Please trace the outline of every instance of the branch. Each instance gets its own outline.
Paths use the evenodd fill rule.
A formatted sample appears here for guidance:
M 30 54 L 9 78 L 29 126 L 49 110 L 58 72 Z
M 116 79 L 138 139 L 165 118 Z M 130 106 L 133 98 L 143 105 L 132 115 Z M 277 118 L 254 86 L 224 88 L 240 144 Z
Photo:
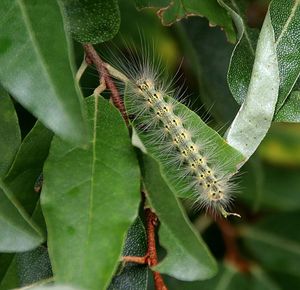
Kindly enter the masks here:
M 139 264 L 147 264 L 151 267 L 157 265 L 158 263 L 157 252 L 156 248 L 155 235 L 155 227 L 157 226 L 158 220 L 157 216 L 148 207 L 145 211 L 147 227 L 147 242 L 148 246 L 147 250 L 146 255 L 142 257 L 134 256 L 125 256 L 121 259 L 125 262 L 131 262 Z M 156 290 L 167 290 L 167 288 L 159 272 L 153 271 L 153 276 Z
M 103 90 L 106 86 L 111 92 L 111 99 L 113 103 L 118 109 L 121 113 L 126 123 L 128 124 L 128 119 L 125 108 L 124 104 L 116 87 L 110 76 L 106 67 L 106 65 L 102 60 L 96 51 L 92 44 L 88 43 L 83 45 L 86 55 L 86 61 L 89 65 L 94 64 L 98 73 L 100 86 Z

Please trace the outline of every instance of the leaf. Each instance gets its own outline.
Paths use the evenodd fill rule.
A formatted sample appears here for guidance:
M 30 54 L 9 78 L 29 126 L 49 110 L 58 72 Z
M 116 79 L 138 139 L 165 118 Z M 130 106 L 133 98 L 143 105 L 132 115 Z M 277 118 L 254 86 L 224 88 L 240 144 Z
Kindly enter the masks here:
M 226 75 L 233 46 L 226 39 L 224 34 L 220 29 L 208 27 L 208 23 L 205 19 L 197 17 L 191 17 L 180 26 L 178 25 L 179 36 L 184 50 L 185 62 L 188 62 L 190 69 L 195 75 L 187 75 L 187 79 L 196 79 L 198 83 L 199 91 L 202 103 L 199 104 L 199 97 L 195 95 L 191 102 L 196 104 L 195 109 L 197 109 L 203 105 L 209 113 L 215 120 L 219 121 L 222 125 L 232 121 L 235 115 L 238 110 L 238 106 L 232 97 L 227 82 Z M 201 34 L 201 40 L 199 37 Z
M 279 85 L 279 76 L 277 59 L 275 45 L 274 32 L 270 20 L 269 14 L 267 14 L 258 40 L 255 58 L 251 79 L 246 99 L 227 132 L 226 139 L 229 144 L 244 155 L 248 159 L 255 151 L 265 136 L 271 124 L 273 117 L 277 100 Z
M 181 279 L 189 281 L 207 279 L 215 275 L 217 268 L 215 261 L 204 242 L 195 231 L 185 214 L 181 205 L 174 195 L 170 190 L 163 179 L 160 175 L 160 169 L 157 163 L 147 155 L 143 155 L 144 167 L 144 179 L 147 195 L 151 206 L 154 210 L 162 224 L 162 236 L 160 236 L 160 242 L 166 248 L 168 253 L 166 257 L 155 269 L 162 273 Z
M 17 268 L 15 256 L 13 254 L 12 258 L 13 257 L 5 272 L 5 274 L 3 278 L 1 279 L 0 284 L 0 290 L 14 289 L 15 288 L 19 287 L 19 279 L 17 273 Z M 1 259 L 3 255 L 4 254 L 1 254 Z
M 38 229 L 32 223 L 27 215 L 20 205 L 17 202 L 5 184 L 0 180 L 0 230 L 1 234 L 0 239 L 0 252 L 18 252 L 30 250 L 36 247 L 42 243 L 44 239 Z
M 51 266 L 48 254 L 47 249 L 41 246 L 31 251 L 20 253 L 16 255 L 16 260 L 19 280 L 22 287 L 28 285 L 35 283 L 41 280 L 46 279 L 52 276 Z
M 288 97 L 285 102 L 276 115 L 274 121 L 281 122 L 295 122 L 299 123 L 300 121 L 300 114 L 299 110 L 300 104 L 300 91 L 292 91 L 290 95 Z
M 1 2 L 2 8 L 0 14 L 1 21 L 0 30 L 0 82 L 10 94 L 47 127 L 63 138 L 81 144 L 85 141 L 85 125 L 80 93 L 73 76 L 73 64 L 70 59 L 71 55 L 70 43 L 66 38 L 62 19 L 59 7 L 56 1 L 30 1 L 5 0 Z
M 17 116 L 12 102 L 8 94 L 4 90 L 0 85 L 0 150 L 1 154 L 0 167 L 0 177 L 4 177 L 9 169 L 15 155 L 21 142 L 21 136 Z
M 244 157 L 237 151 L 228 145 L 224 139 L 215 131 L 204 123 L 199 116 L 184 105 L 174 100 L 174 105 L 176 102 L 176 109 L 180 116 L 185 116 L 184 122 L 185 122 L 187 128 L 192 128 L 195 139 L 201 141 L 198 143 L 207 144 L 206 148 L 208 152 L 214 152 L 214 160 L 217 160 L 218 164 L 222 164 L 222 169 L 225 174 L 235 174 L 240 163 L 243 163 Z M 194 195 L 190 186 L 186 184 L 187 180 L 176 178 L 178 175 L 178 165 L 170 162 L 170 160 L 166 158 L 161 158 L 161 152 L 157 150 L 157 143 L 147 141 L 149 138 L 146 131 L 138 130 L 138 137 L 139 136 L 150 155 L 154 157 L 161 167 L 161 172 L 171 190 L 179 197 L 189 198 Z M 131 96 L 125 96 L 125 105 L 127 106 Z M 139 128 L 137 122 L 133 120 L 133 125 L 135 128 Z
M 300 47 L 299 38 L 300 12 L 300 0 L 288 0 L 283 2 L 279 0 L 273 0 L 270 5 L 270 16 L 272 25 L 274 29 L 276 44 L 275 42 L 278 58 L 280 82 L 278 101 L 276 108 L 276 113 L 282 107 L 299 76 L 300 72 L 300 60 L 299 55 Z
M 82 43 L 91 43 L 95 44 L 107 41 L 113 38 L 118 32 L 120 25 L 120 12 L 117 0 L 106 1 L 104 0 L 87 0 L 83 1 L 77 0 L 60 0 L 63 8 L 68 26 L 68 28 L 76 40 Z
M 48 254 L 46 248 L 41 246 L 31 251 L 20 253 L 15 254 L 12 258 L 9 265 L 6 270 L 5 276 L 1 279 L 0 286 L 0 290 L 16 288 L 23 286 L 28 285 L 39 282 L 44 279 L 48 278 L 52 276 L 51 266 Z M 1 259 L 3 255 L 2 253 Z
M 299 228 L 300 224 L 300 211 L 295 212 L 273 215 L 261 220 L 261 221 L 254 225 L 241 228 L 240 232 L 244 240 L 246 246 L 258 261 L 267 269 L 291 274 L 299 277 L 300 249 L 300 238 L 299 231 L 295 230 Z
M 141 265 L 133 263 L 127 263 L 121 266 L 114 277 L 108 289 L 109 290 L 147 290 L 148 274 L 148 265 Z M 140 218 L 138 216 L 129 229 L 127 235 L 123 251 L 123 256 L 143 256 L 146 254 L 147 248 L 146 234 L 144 226 Z
M 211 26 L 219 25 L 224 29 L 229 40 L 229 41 L 233 42 L 235 39 L 235 34 L 230 17 L 229 17 L 224 9 L 218 4 L 216 0 L 204 1 L 178 0 L 172 1 L 160 0 L 162 1 L 156 0 L 147 1 L 141 0 L 135 0 L 136 4 L 139 9 L 153 7 L 157 7 L 158 9 L 157 14 L 161 20 L 163 25 L 171 25 L 175 22 L 179 21 L 183 18 L 191 16 L 202 16 L 206 17 L 209 21 Z
M 252 68 L 254 63 L 255 56 L 255 52 L 258 36 L 258 31 L 255 29 L 249 28 L 246 22 L 247 20 L 244 14 L 246 4 L 245 1 L 227 0 L 223 1 L 219 0 L 218 1 L 228 12 L 231 16 L 234 22 L 238 32 L 238 41 L 232 53 L 229 67 L 227 76 L 228 80 L 228 84 L 231 92 L 236 101 L 240 104 L 242 104 L 246 97 L 251 77 Z
M 2 280 L 6 273 L 8 268 L 11 263 L 14 256 L 14 254 L 6 253 L 1 253 L 0 256 L 0 281 L 2 281 Z M 0 284 L 1 286 L 1 283 Z M 1 290 L 1 287 L 0 288 Z
M 28 213 L 32 214 L 40 195 L 34 190 L 34 185 L 37 179 L 41 174 L 44 162 L 46 160 L 49 150 L 50 144 L 52 139 L 53 133 L 45 127 L 38 121 L 24 139 L 16 155 L 13 163 L 7 176 L 4 181 L 10 189 L 15 197 L 17 198 Z
M 279 69 L 280 83 L 279 93 L 276 111 L 280 116 L 274 120 L 285 121 L 285 116 L 287 117 L 286 121 L 291 121 L 291 115 L 284 114 L 289 108 L 284 109 L 284 112 L 279 113 L 299 76 L 300 72 L 300 66 L 299 53 L 300 45 L 298 39 L 298 30 L 300 15 L 300 0 L 290 0 L 286 1 L 276 0 L 272 0 L 269 10 L 270 17 L 275 36 L 275 44 L 277 55 Z M 220 4 L 227 8 L 233 19 L 239 32 L 240 39 L 235 48 L 232 55 L 230 66 L 228 73 L 228 81 L 232 94 L 240 105 L 245 100 L 250 82 L 250 77 L 254 60 L 254 53 L 257 36 L 255 31 L 246 25 L 243 15 L 243 8 L 240 1 L 232 0 L 230 2 L 226 0 L 225 1 L 219 0 Z
M 109 284 L 118 264 L 126 232 L 137 214 L 140 198 L 139 188 L 140 182 L 139 170 L 135 153 L 131 144 L 127 129 L 121 116 L 115 107 L 101 97 L 89 97 L 87 101 L 89 128 L 91 132 L 91 137 L 88 148 L 80 148 L 63 141 L 57 137 L 53 139 L 49 156 L 44 168 L 44 182 L 41 199 L 41 203 L 47 226 L 48 234 L 48 247 L 54 275 L 56 281 L 90 289 L 105 289 Z

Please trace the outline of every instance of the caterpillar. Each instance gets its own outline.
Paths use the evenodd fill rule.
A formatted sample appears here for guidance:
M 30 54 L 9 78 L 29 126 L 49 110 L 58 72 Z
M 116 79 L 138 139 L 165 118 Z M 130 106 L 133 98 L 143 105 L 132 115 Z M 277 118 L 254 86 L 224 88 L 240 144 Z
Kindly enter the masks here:
M 159 64 L 150 63 L 148 53 L 147 57 L 140 60 L 136 58 L 126 59 L 126 65 L 121 65 L 121 69 L 122 73 L 109 65 L 107 67 L 110 73 L 118 79 L 126 83 L 127 86 L 125 94 L 127 99 L 126 106 L 127 113 L 131 116 L 133 126 L 147 138 L 142 139 L 146 146 L 150 144 L 155 148 L 156 154 L 165 162 L 177 166 L 177 174 L 174 178 L 184 179 L 185 185 L 191 189 L 193 198 L 197 204 L 215 213 L 221 213 L 225 218 L 229 215 L 240 216 L 235 213 L 231 213 L 226 210 L 230 207 L 232 196 L 231 192 L 234 186 L 230 179 L 231 176 L 222 171 L 222 165 L 214 157 L 214 153 L 211 146 L 207 146 L 210 140 L 200 142 L 196 132 L 189 125 L 186 121 L 187 117 L 180 109 L 177 99 L 180 94 L 173 89 L 171 83 L 161 80 L 161 69 Z M 130 71 L 123 68 L 131 67 Z

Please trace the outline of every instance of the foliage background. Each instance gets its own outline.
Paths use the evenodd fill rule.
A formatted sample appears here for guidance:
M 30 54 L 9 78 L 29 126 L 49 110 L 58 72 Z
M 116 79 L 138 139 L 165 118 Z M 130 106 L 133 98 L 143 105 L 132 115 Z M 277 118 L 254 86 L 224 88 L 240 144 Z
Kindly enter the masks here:
M 230 223 L 235 230 L 238 251 L 248 265 L 247 273 L 232 258 L 221 227 L 202 212 L 193 210 L 186 204 L 185 209 L 197 232 L 201 234 L 220 267 L 216 276 L 209 280 L 189 282 L 178 280 L 166 274 L 164 278 L 169 289 L 295 289 L 300 285 L 299 271 L 300 241 L 299 231 L 300 211 L 299 177 L 300 171 L 300 128 L 298 123 L 277 123 L 273 124 L 262 144 L 243 168 L 238 181 L 240 189 L 234 206 L 243 215 L 241 220 L 231 219 Z M 0 59 L 2 65 L 0 80 L 14 99 L 13 108 L 5 90 L 1 89 L 0 109 L 1 113 L 0 143 L 3 159 L 0 163 L 8 166 L 0 168 L 2 176 L 1 188 L 6 194 L 1 193 L 1 237 L 7 236 L 8 240 L 0 239 L 0 289 L 13 289 L 52 277 L 52 267 L 48 255 L 46 242 L 42 242 L 47 230 L 43 217 L 49 205 L 41 210 L 38 193 L 33 190 L 47 157 L 53 133 L 39 122 L 35 123 L 37 117 L 44 122 L 43 111 L 36 113 L 36 107 L 20 101 L 18 91 L 11 90 L 6 79 L 15 84 L 18 77 L 15 71 L 23 69 L 29 76 L 32 70 L 27 71 L 30 53 L 27 60 L 20 58 L 18 62 L 10 64 Z M 179 82 L 185 81 L 192 109 L 197 110 L 200 116 L 207 116 L 210 126 L 223 132 L 233 119 L 239 108 L 230 91 L 227 81 L 227 72 L 236 36 L 228 23 L 227 36 L 218 26 L 210 27 L 205 17 L 190 17 L 182 20 L 169 27 L 164 26 L 152 10 L 137 10 L 135 5 L 144 6 L 143 1 L 112 1 L 113 5 L 119 5 L 121 23 L 118 35 L 107 43 L 110 37 L 94 41 L 103 43 L 95 46 L 104 57 L 107 50 L 113 50 L 115 54 L 124 49 L 124 41 L 133 42 L 137 48 L 140 44 L 140 34 L 154 42 L 158 54 L 162 55 L 167 74 L 172 76 L 183 61 L 179 72 L 184 76 Z M 52 205 L 61 208 L 62 215 L 69 210 L 74 213 L 74 231 L 72 239 L 64 237 L 63 231 L 58 233 L 62 239 L 52 246 L 52 251 L 56 251 L 57 263 L 62 263 L 61 268 L 72 268 L 73 261 L 80 258 L 81 249 L 76 248 L 76 237 L 80 236 L 80 213 L 82 204 L 78 204 L 71 198 Z M 153 282 L 148 267 L 129 264 L 123 269 L 119 268 L 108 289 L 153 289 Z M 96 248 L 85 248 L 88 258 L 85 263 L 85 276 L 78 275 L 81 268 L 69 275 L 77 275 L 79 280 L 69 279 L 60 269 L 57 275 L 60 282 L 74 282 L 79 285 L 89 285 L 91 276 L 98 278 L 92 269 L 96 267 L 107 267 L 101 248 L 104 244 L 94 237 Z M 123 251 L 124 255 L 144 255 L 146 241 L 143 223 L 138 218 L 131 228 Z M 60 188 L 59 195 L 63 192 L 62 188 L 75 175 L 80 181 L 85 162 L 76 159 L 77 150 L 75 156 L 71 156 L 65 169 L 61 163 L 59 173 L 60 181 L 55 188 Z M 268 6 L 268 1 L 245 2 L 249 26 L 260 29 Z M 58 53 L 51 49 L 51 42 L 60 40 L 44 32 L 45 43 L 44 52 L 48 57 L 49 63 L 55 64 L 57 70 L 69 70 L 61 67 L 60 60 L 69 56 L 61 55 L 62 46 Z M 94 68 L 89 68 L 80 81 L 83 97 L 89 97 L 98 85 L 98 76 Z M 71 130 L 66 125 L 62 132 L 58 128 L 76 115 L 78 125 L 82 123 L 79 119 L 84 117 L 76 108 L 64 119 L 59 120 L 58 125 L 48 126 L 60 136 Z M 34 231 L 33 240 L 20 235 L 16 244 L 16 233 L 5 226 L 12 221 L 21 227 L 21 233 Z M 53 160 L 65 151 L 72 150 L 73 145 L 58 141 L 57 135 L 51 146 L 57 145 Z M 138 208 L 139 197 L 135 195 L 133 203 L 128 202 L 128 207 L 135 207 L 130 214 L 127 210 L 123 215 L 132 217 L 123 226 L 123 233 L 132 221 Z M 82 44 L 72 40 L 75 62 L 78 69 L 83 58 Z M 119 214 L 103 208 L 96 223 L 105 220 L 121 218 Z M 63 100 L 67 90 L 63 83 L 73 83 L 69 80 L 60 80 L 58 74 L 54 82 Z M 42 98 L 44 86 L 39 86 L 38 80 L 31 89 L 34 99 Z M 192 264 L 186 266 L 173 259 L 171 263 L 182 273 L 191 273 Z M 111 272 L 103 270 L 106 276 L 101 288 L 113 277 L 114 266 Z M 114 238 L 114 228 L 106 227 L 103 236 Z M 156 198 L 157 202 L 169 204 L 168 210 L 172 209 L 170 200 Z M 112 259 L 112 263 L 117 264 L 119 253 L 116 248 Z M 297 82 L 291 94 L 297 99 L 299 87 Z M 179 250 L 171 243 L 167 249 L 172 254 Z M 123 134 L 125 129 L 121 124 L 115 130 Z M 171 12 L 164 14 L 164 21 L 168 23 Z M 77 87 L 72 84 L 70 94 L 76 94 Z M 161 258 L 167 254 L 162 246 L 159 253 Z M 15 34 L 18 29 L 11 26 L 9 33 Z M 1 16 L 9 13 L 4 4 Z M 80 135 L 69 137 L 79 143 Z M 26 252 L 26 243 L 35 249 Z M 3 34 L 0 53 L 4 51 Z M 57 228 L 61 220 L 59 219 L 53 223 Z M 178 234 L 182 236 L 183 230 L 178 226 Z M 112 22 L 116 24 L 117 14 L 113 16 Z M 167 265 L 160 272 L 169 272 Z M 51 104 L 44 103 L 44 108 L 50 108 Z M 100 13 L 97 17 L 102 21 L 104 16 Z M 110 122 L 118 122 L 115 115 Z M 236 77 L 241 81 L 242 76 L 236 73 Z M 123 201 L 119 199 L 114 209 Z M 159 237 L 163 235 L 161 227 Z M 251 57 L 243 54 L 242 58 Z M 88 111 L 88 119 L 92 118 Z

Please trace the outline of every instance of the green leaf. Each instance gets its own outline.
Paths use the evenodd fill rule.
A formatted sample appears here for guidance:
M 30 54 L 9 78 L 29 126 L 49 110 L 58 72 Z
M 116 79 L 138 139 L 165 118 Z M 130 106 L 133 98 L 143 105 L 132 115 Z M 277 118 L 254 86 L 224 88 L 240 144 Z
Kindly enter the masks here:
M 6 268 L 6 272 L 3 278 L 0 283 L 0 290 L 10 289 L 32 284 L 51 277 L 52 275 L 51 266 L 48 254 L 46 248 L 41 246 L 33 250 L 15 254 L 9 262 L 9 264 Z M 1 253 L 0 260 L 1 260 L 3 255 Z
M 300 236 L 299 231 L 295 230 L 300 227 L 300 211 L 295 212 L 279 214 L 267 217 L 256 224 L 252 226 L 246 226 L 240 229 L 240 233 L 244 239 L 244 243 L 257 260 L 267 269 L 291 274 L 299 277 L 300 257 Z
M 299 109 L 300 105 L 300 91 L 293 91 L 288 97 L 283 105 L 279 110 L 275 117 L 274 121 L 281 122 L 295 122 L 300 123 L 300 113 Z
M 228 84 L 232 94 L 236 101 L 240 104 L 242 104 L 246 97 L 251 77 L 252 68 L 254 63 L 255 56 L 255 52 L 258 36 L 258 31 L 255 29 L 249 28 L 246 21 L 247 21 L 246 16 L 244 13 L 246 6 L 245 0 L 238 0 L 240 1 L 232 0 L 217 0 L 228 12 L 231 16 L 234 22 L 238 32 L 238 41 L 232 53 L 227 77 L 228 79 Z
M 227 82 L 226 75 L 229 63 L 230 56 L 234 46 L 228 42 L 223 32 L 219 29 L 215 27 L 209 27 L 208 23 L 205 19 L 198 17 L 192 17 L 181 23 L 178 26 L 179 35 L 184 52 L 185 62 L 188 63 L 190 70 L 194 75 L 187 75 L 187 79 L 196 79 L 199 89 L 200 96 L 202 103 L 199 103 L 199 98 L 197 93 L 190 102 L 195 104 L 195 110 L 203 105 L 213 118 L 223 124 L 230 122 L 234 119 L 235 115 L 238 110 L 238 105 L 232 97 Z M 198 88 L 194 87 L 196 92 Z
M 15 255 L 13 255 L 11 261 L 10 261 L 5 273 L 4 277 L 1 279 L 0 284 L 0 290 L 4 290 L 18 288 L 19 286 L 19 280 L 17 272 L 17 266 L 16 262 Z M 1 259 L 3 255 L 4 254 L 1 254 Z
M 270 5 L 270 16 L 275 35 L 275 43 L 277 52 L 280 78 L 280 86 L 277 106 L 276 108 L 276 112 L 282 107 L 299 76 L 300 72 L 300 60 L 299 53 L 300 49 L 299 36 L 300 14 L 300 0 L 289 0 L 285 1 L 277 0 L 273 0 Z
M 0 167 L 0 177 L 4 177 L 9 169 L 16 153 L 21 142 L 21 136 L 17 116 L 12 102 L 8 94 L 4 90 L 0 85 L 0 150 L 1 154 Z
M 1 4 L 0 18 L 2 19 L 0 27 L 0 81 L 10 94 L 45 125 L 63 138 L 80 144 L 85 141 L 85 128 L 80 93 L 73 76 L 73 64 L 70 59 L 72 55 L 69 42 L 65 35 L 64 27 L 59 7 L 56 1 L 30 1 L 4 0 Z
M 189 16 L 202 16 L 206 17 L 209 21 L 211 26 L 219 25 L 224 29 L 230 42 L 235 42 L 235 34 L 230 17 L 228 15 L 224 9 L 218 4 L 217 0 L 204 1 L 192 0 L 178 0 L 172 1 L 160 0 L 162 1 L 156 0 L 147 1 L 141 0 L 135 0 L 136 4 L 139 9 L 151 7 L 156 7 L 160 9 L 157 12 L 157 14 L 161 19 L 163 25 L 171 25 L 176 22 L 180 20 Z
M 266 17 L 258 40 L 254 64 L 249 87 L 246 99 L 227 132 L 226 139 L 230 145 L 243 154 L 248 159 L 255 151 L 265 136 L 270 127 L 273 117 L 277 100 L 279 85 L 279 73 L 275 45 L 274 32 L 270 20 L 269 12 Z
M 53 133 L 45 127 L 38 121 L 24 139 L 17 153 L 14 161 L 7 176 L 4 181 L 10 189 L 15 197 L 17 198 L 28 213 L 32 214 L 40 195 L 34 191 L 34 185 L 37 179 L 41 174 L 44 162 L 46 160 L 53 135 Z
M 19 280 L 22 287 L 28 285 L 32 284 L 44 279 L 50 278 L 52 275 L 51 266 L 47 250 L 46 248 L 41 246 L 31 251 L 20 253 L 16 255 L 16 260 Z
M 14 254 L 6 253 L 1 253 L 0 256 L 0 281 L 2 281 L 3 277 L 4 277 L 11 263 L 14 256 Z M 0 284 L 1 285 L 1 282 Z M 0 288 L 1 290 L 1 287 Z
M 118 32 L 120 24 L 120 12 L 117 0 L 105 1 L 107 0 L 87 0 L 83 1 L 79 0 L 60 0 L 64 11 L 68 26 L 68 28 L 76 40 L 82 43 L 99 43 L 107 41 L 113 38 Z
M 184 212 L 184 209 L 166 184 L 160 174 L 160 169 L 157 163 L 150 157 L 144 154 L 143 158 L 144 164 L 144 179 L 147 195 L 151 206 L 154 210 L 162 224 L 162 236 L 160 236 L 160 243 L 165 246 L 168 253 L 166 257 L 155 269 L 162 273 L 170 275 L 177 278 L 190 281 L 197 280 L 207 279 L 216 274 L 217 268 L 216 263 L 202 239 L 195 231 Z
M 118 264 L 126 232 L 128 228 L 136 217 L 140 199 L 140 178 L 137 160 L 129 138 L 128 131 L 120 114 L 117 109 L 101 97 L 89 97 L 87 102 L 89 126 L 91 139 L 88 148 L 78 148 L 55 137 L 52 143 L 49 156 L 44 168 L 44 183 L 42 193 L 41 203 L 47 226 L 48 234 L 48 248 L 55 278 L 59 282 L 64 282 L 90 289 L 106 289 L 109 284 Z
M 199 140 L 201 144 L 207 144 L 206 147 L 209 152 L 214 152 L 214 160 L 216 160 L 223 165 L 222 169 L 225 174 L 235 174 L 239 165 L 243 162 L 244 158 L 240 153 L 226 143 L 226 141 L 215 131 L 204 123 L 199 116 L 184 105 L 174 100 L 176 103 L 176 110 L 178 110 L 178 114 L 185 117 L 184 121 L 186 125 L 186 128 L 192 128 L 195 141 Z M 176 178 L 178 175 L 178 165 L 170 162 L 170 159 L 166 158 L 161 158 L 161 153 L 157 149 L 157 144 L 147 141 L 149 138 L 146 131 L 137 130 L 139 136 L 146 148 L 148 153 L 155 158 L 161 167 L 161 172 L 171 190 L 176 193 L 177 196 L 182 197 L 189 198 L 194 195 L 191 187 L 187 184 L 187 180 Z M 127 105 L 131 96 L 125 96 L 125 105 Z M 133 121 L 133 126 L 138 127 L 137 121 Z
M 300 62 L 299 53 L 300 45 L 298 39 L 298 30 L 300 15 L 300 2 L 292 0 L 285 1 L 277 0 L 272 0 L 269 10 L 271 22 L 275 35 L 275 44 L 279 68 L 280 84 L 278 100 L 276 108 L 276 112 L 280 115 L 274 119 L 277 121 L 289 121 L 293 120 L 292 113 L 288 114 L 291 104 L 280 113 L 281 106 L 283 108 L 284 104 L 288 97 L 300 73 Z M 238 42 L 233 52 L 228 73 L 228 80 L 229 86 L 234 97 L 239 104 L 242 104 L 246 97 L 249 84 L 250 84 L 250 77 L 254 60 L 254 53 L 257 37 L 255 30 L 251 29 L 247 26 L 243 12 L 243 2 L 234 0 L 228 1 L 219 0 L 220 4 L 227 8 L 235 23 L 240 37 Z
M 0 179 L 0 230 L 1 234 L 0 239 L 0 252 L 18 252 L 30 250 L 36 247 L 42 243 L 44 239 L 40 232 L 32 222 L 23 209 L 18 203 L 15 199 L 12 194 L 4 183 Z
M 108 289 L 109 290 L 147 290 L 148 274 L 148 265 L 141 265 L 133 263 L 127 263 L 121 266 L 114 277 Z M 146 234 L 144 226 L 140 218 L 138 217 L 131 226 L 128 231 L 123 251 L 123 256 L 143 256 L 146 254 L 147 248 Z

